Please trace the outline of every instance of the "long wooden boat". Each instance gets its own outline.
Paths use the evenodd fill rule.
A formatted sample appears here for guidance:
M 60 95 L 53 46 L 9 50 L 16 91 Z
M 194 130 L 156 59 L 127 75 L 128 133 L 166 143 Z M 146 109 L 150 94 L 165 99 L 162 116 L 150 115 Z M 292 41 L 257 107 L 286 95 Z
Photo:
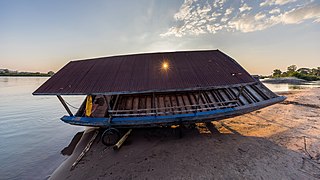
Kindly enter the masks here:
M 283 101 L 286 97 L 276 95 L 242 68 L 235 60 L 217 49 L 207 51 L 191 51 L 156 53 L 127 55 L 72 61 L 66 65 L 35 91 L 33 95 L 56 95 L 66 109 L 69 115 L 62 116 L 61 120 L 72 125 L 91 126 L 109 128 L 122 128 L 145 127 L 164 126 L 211 121 L 241 115 Z M 78 111 L 74 115 L 62 97 L 64 95 L 86 95 L 85 99 Z
M 283 101 L 285 97 L 277 95 L 268 89 L 260 82 L 253 82 L 255 83 L 233 85 L 233 86 L 222 87 L 203 90 L 165 93 L 149 93 L 129 95 L 113 95 L 109 96 L 103 95 L 97 95 L 92 98 L 102 100 L 103 102 L 90 117 L 85 117 L 86 99 L 75 116 L 63 116 L 61 121 L 74 125 L 123 128 L 124 127 L 141 127 L 164 126 L 179 124 L 192 123 L 218 120 L 243 114 Z

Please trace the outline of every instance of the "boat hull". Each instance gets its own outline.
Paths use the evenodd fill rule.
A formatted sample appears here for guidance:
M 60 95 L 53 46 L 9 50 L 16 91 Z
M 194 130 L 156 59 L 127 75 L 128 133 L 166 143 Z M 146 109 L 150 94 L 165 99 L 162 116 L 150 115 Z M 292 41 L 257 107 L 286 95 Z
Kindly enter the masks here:
M 206 111 L 198 111 L 190 113 L 186 113 L 170 115 L 158 116 L 154 115 L 150 116 L 124 117 L 97 118 L 90 117 L 68 116 L 64 116 L 60 119 L 64 122 L 73 125 L 85 126 L 100 127 L 107 128 L 105 127 L 126 128 L 151 127 L 165 126 L 185 124 L 214 121 L 237 116 L 245 114 L 277 103 L 285 100 L 287 98 L 283 96 L 278 96 L 273 98 L 259 102 L 254 103 L 241 106 L 233 107 L 227 107 L 225 108 Z

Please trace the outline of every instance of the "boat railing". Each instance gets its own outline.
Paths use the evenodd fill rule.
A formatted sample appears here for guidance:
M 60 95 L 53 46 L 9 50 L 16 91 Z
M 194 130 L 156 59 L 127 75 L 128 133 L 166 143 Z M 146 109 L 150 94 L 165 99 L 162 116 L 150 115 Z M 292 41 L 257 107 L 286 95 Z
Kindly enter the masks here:
M 191 105 L 179 106 L 164 107 L 145 109 L 138 109 L 132 110 L 134 109 L 126 110 L 108 110 L 109 114 L 113 117 L 118 117 L 139 116 L 155 116 L 162 115 L 175 114 L 188 113 L 192 112 L 195 113 L 199 111 L 207 111 L 226 108 L 230 108 L 238 106 L 239 102 L 238 100 L 232 100 L 228 101 L 210 103 L 196 104 Z

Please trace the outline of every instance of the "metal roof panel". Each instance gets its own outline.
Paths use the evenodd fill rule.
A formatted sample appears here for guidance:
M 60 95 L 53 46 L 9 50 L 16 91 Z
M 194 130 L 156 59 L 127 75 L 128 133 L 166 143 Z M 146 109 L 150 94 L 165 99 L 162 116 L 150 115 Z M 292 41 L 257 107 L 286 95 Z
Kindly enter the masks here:
M 66 65 L 36 90 L 33 95 L 49 95 L 97 94 L 109 94 L 149 92 L 181 90 L 221 86 L 253 82 L 256 80 L 233 59 L 222 52 L 218 50 L 209 50 L 205 51 L 187 51 L 139 54 L 127 55 L 107 57 L 85 60 L 72 61 Z M 162 67 L 162 62 L 167 62 L 169 67 L 166 71 Z

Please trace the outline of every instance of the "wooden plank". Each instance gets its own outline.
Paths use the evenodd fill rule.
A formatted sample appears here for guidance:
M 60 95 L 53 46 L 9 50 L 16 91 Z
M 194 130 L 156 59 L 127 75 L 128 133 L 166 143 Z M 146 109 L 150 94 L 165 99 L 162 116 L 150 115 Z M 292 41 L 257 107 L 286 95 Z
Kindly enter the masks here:
M 251 93 L 252 96 L 256 98 L 258 102 L 261 101 L 265 100 L 264 99 L 262 96 L 249 86 L 246 86 L 247 91 L 250 93 Z
M 139 108 L 139 97 L 137 96 L 135 96 L 133 100 L 133 104 L 132 107 L 133 105 L 132 109 L 134 110 L 138 110 Z
M 170 112 L 172 111 L 171 107 L 172 108 L 170 97 L 169 95 L 165 95 L 164 99 L 165 105 L 166 109 L 165 107 L 165 112 L 169 113 Z
M 216 102 L 215 98 L 213 96 L 210 91 L 205 91 L 206 96 L 207 94 L 208 99 L 210 102 L 211 103 L 212 103 Z M 211 105 L 213 107 L 216 105 Z
M 134 108 L 132 108 L 133 102 L 133 97 L 131 96 L 130 95 L 127 99 L 126 104 L 126 108 L 124 109 L 130 110 Z
M 237 98 L 234 98 L 232 94 L 229 92 L 227 88 L 226 88 L 222 89 L 222 90 L 226 95 L 229 100 L 234 100 Z
M 206 93 L 205 92 L 201 92 L 201 96 L 202 100 L 205 104 L 207 104 L 211 103 Z M 206 107 L 210 107 L 212 105 L 205 105 Z
M 162 112 L 166 111 L 164 110 L 166 109 L 161 109 L 165 107 L 164 101 L 164 97 L 163 96 L 159 96 L 158 99 L 158 106 L 159 110 L 157 111 Z
M 218 98 L 214 92 L 214 90 L 210 90 L 212 91 L 209 91 L 214 100 L 214 102 L 220 102 L 219 98 Z
M 221 89 L 218 90 L 219 93 L 223 99 L 223 101 L 228 101 L 232 99 L 229 99 L 225 92 Z
M 225 88 L 224 91 L 231 101 L 232 100 L 237 100 L 237 102 L 235 103 L 239 106 L 242 104 L 240 103 L 242 102 L 238 101 L 236 96 L 235 93 L 228 88 Z
M 183 108 L 180 109 L 182 110 L 187 110 L 187 107 L 185 107 L 186 104 L 185 103 L 182 95 L 178 95 L 177 97 L 178 99 L 179 105 L 183 107 Z
M 173 108 L 172 110 L 174 111 L 178 111 L 181 109 L 175 107 L 178 107 L 178 102 L 177 104 L 176 96 L 175 95 L 171 95 L 170 97 L 171 101 L 171 104 Z
M 143 96 L 139 96 L 139 109 L 146 109 L 146 98 Z M 144 113 L 144 111 L 140 111 L 138 112 Z
M 201 109 L 205 108 L 207 107 L 203 104 L 207 104 L 206 103 L 202 98 L 201 92 L 196 94 L 198 95 L 196 97 L 198 98 L 198 102 Z
M 246 93 L 244 87 L 241 94 L 245 99 L 246 99 L 249 104 L 253 103 L 253 102 L 249 96 L 248 98 L 248 95 Z M 240 87 L 236 87 L 236 88 L 238 91 L 239 93 L 240 91 Z
M 109 103 L 108 103 L 110 99 L 110 96 L 103 95 L 103 97 L 105 101 L 107 107 L 105 112 L 104 117 L 108 117 L 109 116 L 109 112 L 108 111 L 110 107 L 109 108 Z
M 153 106 L 155 110 L 154 112 L 156 115 L 157 117 L 158 109 L 158 100 L 155 94 L 155 93 L 152 94 L 153 98 Z
M 192 104 L 190 101 L 190 100 L 188 96 L 184 94 L 183 96 L 182 94 L 182 98 L 185 106 L 187 106 L 186 108 L 187 110 L 194 109 L 188 105 L 190 105 Z
M 223 100 L 221 96 L 220 96 L 218 91 L 216 90 L 212 90 L 211 92 L 213 96 L 216 100 L 216 102 L 219 102 L 218 106 L 219 104 L 219 106 L 224 105 L 223 102 Z
M 242 95 L 241 93 L 239 97 L 239 102 L 243 105 L 249 104 L 249 103 Z M 239 93 L 238 89 L 234 87 L 235 88 L 230 88 L 231 91 L 237 96 Z
M 147 96 L 146 99 L 146 109 L 150 109 L 145 112 L 150 113 L 151 113 L 151 110 L 149 110 L 153 108 L 152 105 L 152 97 L 151 96 Z
M 175 96 L 176 101 L 177 105 L 177 106 L 181 107 L 177 109 L 180 111 L 185 110 L 183 106 L 184 106 L 183 101 L 181 97 L 182 96 L 176 95 Z M 180 100 L 179 98 L 180 96 Z
M 115 150 L 119 150 L 122 145 L 126 139 L 127 139 L 132 130 L 133 129 L 129 129 L 129 131 L 127 131 L 127 133 L 113 146 L 114 151 Z
M 252 100 L 250 101 L 257 102 L 259 101 L 246 89 L 246 88 L 245 86 L 244 89 L 245 90 L 243 90 L 246 95 Z
M 250 87 L 254 89 L 257 93 L 259 93 L 261 97 L 263 97 L 264 100 L 268 100 L 270 98 L 265 94 L 255 85 L 251 85 Z
M 196 99 L 192 93 L 189 93 L 188 96 L 190 100 L 192 106 L 193 105 L 198 105 L 198 103 Z M 194 106 L 191 108 L 197 110 L 193 112 L 196 112 L 199 108 L 196 107 L 198 106 Z
M 129 96 L 123 96 L 122 98 L 121 105 L 121 109 L 124 110 L 126 109 L 126 105 L 128 97 Z
M 268 98 L 269 99 L 277 97 L 277 95 L 264 86 L 262 83 L 258 83 L 257 85 L 256 83 L 256 87 L 264 93 Z

